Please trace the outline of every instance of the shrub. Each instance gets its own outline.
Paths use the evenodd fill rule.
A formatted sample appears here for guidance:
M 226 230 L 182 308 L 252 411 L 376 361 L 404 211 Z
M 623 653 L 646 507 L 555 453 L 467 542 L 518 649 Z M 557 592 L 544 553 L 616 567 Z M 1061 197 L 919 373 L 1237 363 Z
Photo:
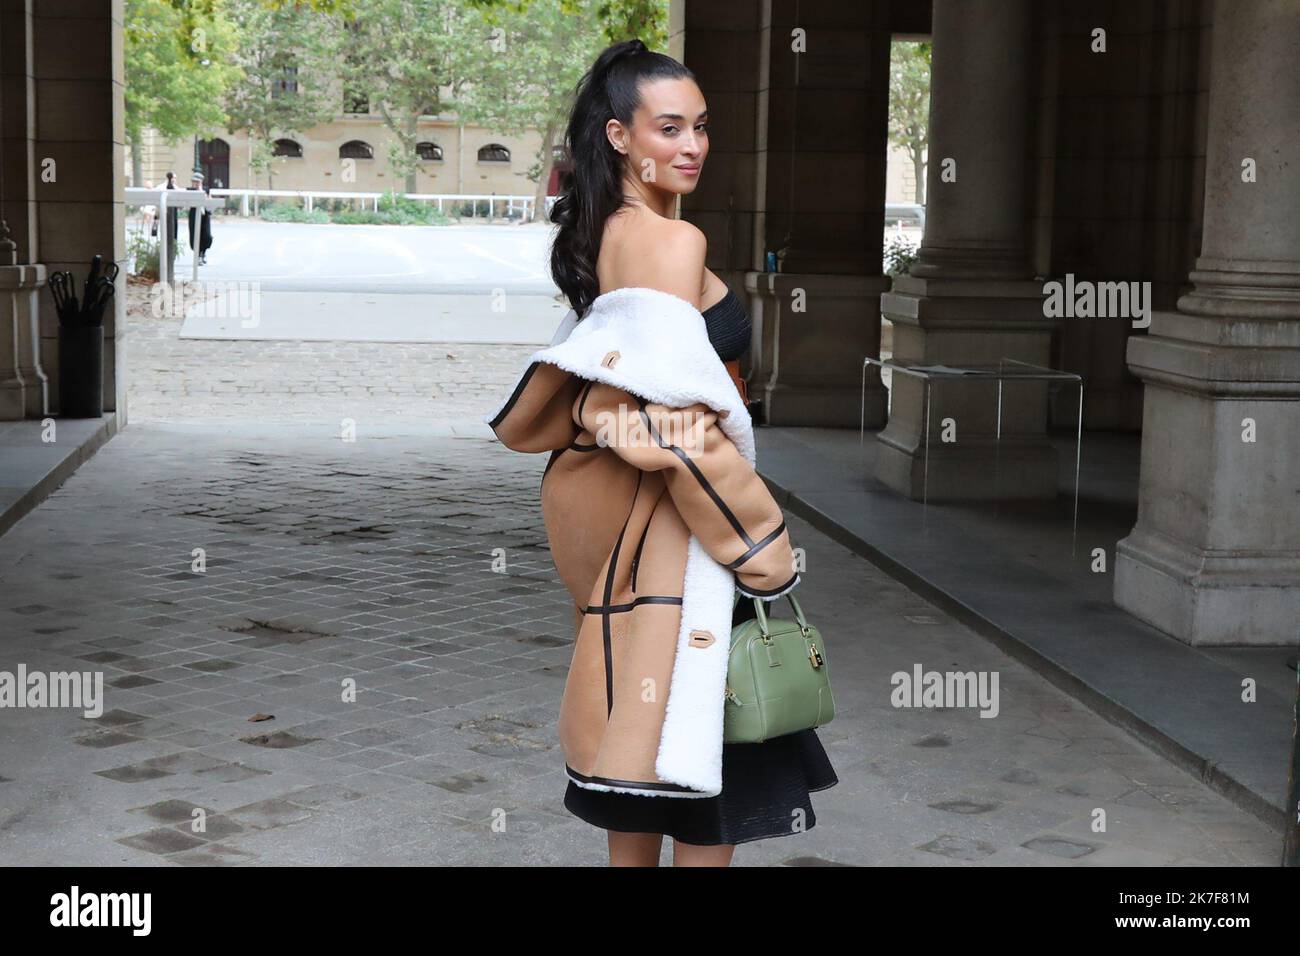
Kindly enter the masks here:
M 331 221 L 338 224 L 382 224 L 387 221 L 382 214 L 374 212 L 371 208 L 364 210 L 346 210 L 336 213 L 331 217 Z
M 263 204 L 259 217 L 266 221 L 277 222 L 322 223 L 328 223 L 331 217 L 325 212 L 316 208 L 309 212 L 302 206 L 294 203 Z
M 902 274 L 907 274 L 917 258 L 918 247 L 905 237 L 896 235 L 885 247 L 884 256 L 887 274 L 892 277 Z
M 130 273 L 148 278 L 156 281 L 159 277 L 160 249 L 159 240 L 151 237 L 143 229 L 132 233 L 128 236 L 127 253 L 131 262 Z
M 332 222 L 342 224 L 438 225 L 446 225 L 451 221 L 445 214 L 439 213 L 435 205 L 427 201 L 407 198 L 391 190 L 380 197 L 377 212 L 371 205 L 361 210 L 345 209 L 332 215 Z

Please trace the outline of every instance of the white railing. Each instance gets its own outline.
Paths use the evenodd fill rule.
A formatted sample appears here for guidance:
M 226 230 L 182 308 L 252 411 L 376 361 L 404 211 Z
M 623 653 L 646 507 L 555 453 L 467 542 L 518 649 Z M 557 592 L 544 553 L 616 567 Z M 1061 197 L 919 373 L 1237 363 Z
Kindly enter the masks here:
M 168 248 L 170 236 L 167 215 L 169 209 L 180 209 L 201 208 L 210 211 L 224 207 L 224 200 L 212 198 L 201 190 L 134 187 L 127 187 L 124 191 L 124 203 L 128 206 L 152 207 L 154 215 L 146 218 L 146 222 L 158 222 L 160 281 L 169 281 L 173 278 L 170 274 L 172 263 Z M 200 217 L 195 216 L 194 232 L 190 237 L 191 247 L 197 249 Z M 192 268 L 192 279 L 197 280 L 198 256 L 196 252 Z
M 167 209 L 201 207 L 209 211 L 225 208 L 226 197 L 240 196 L 240 216 L 250 216 L 249 197 L 294 198 L 303 200 L 305 210 L 311 212 L 315 198 L 368 200 L 376 212 L 385 193 L 369 191 L 293 190 L 213 188 L 206 194 L 200 190 L 133 187 L 127 187 L 124 192 L 125 205 L 145 208 L 147 212 L 143 220 L 143 229 L 155 222 L 166 224 Z M 516 210 L 530 218 L 534 203 L 533 196 L 486 194 L 435 194 L 403 193 L 404 198 L 435 203 L 440 213 L 445 203 L 471 203 L 471 218 L 476 218 L 478 202 L 483 200 L 490 220 L 496 203 L 505 203 L 505 217 L 509 219 Z M 163 228 L 159 230 L 160 276 L 164 282 L 170 279 L 169 231 Z M 548 213 L 557 197 L 547 196 L 545 205 Z M 197 254 L 193 266 L 193 277 L 197 280 Z M 196 245 L 198 237 L 191 237 Z
M 250 216 L 250 197 L 263 198 L 290 198 L 303 200 L 305 211 L 312 211 L 315 199 L 355 199 L 369 202 L 377 213 L 384 192 L 364 191 L 341 191 L 306 189 L 260 189 L 212 188 L 211 195 L 240 197 L 240 216 Z M 444 203 L 456 204 L 471 203 L 471 218 L 476 218 L 479 201 L 485 202 L 487 217 L 491 219 L 496 204 L 505 203 L 505 218 L 510 218 L 516 211 L 530 219 L 535 198 L 530 195 L 474 194 L 440 194 L 402 193 L 403 198 L 434 203 L 441 213 L 444 209 Z M 555 197 L 547 197 L 546 207 L 548 211 Z

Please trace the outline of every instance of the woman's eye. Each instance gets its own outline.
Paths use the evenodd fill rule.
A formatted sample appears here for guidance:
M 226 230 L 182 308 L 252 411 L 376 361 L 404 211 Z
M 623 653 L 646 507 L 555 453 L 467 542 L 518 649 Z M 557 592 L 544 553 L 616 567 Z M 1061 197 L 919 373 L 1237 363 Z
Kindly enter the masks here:
M 671 131 L 675 131 L 677 128 L 671 125 L 663 128 L 663 132 L 671 135 Z

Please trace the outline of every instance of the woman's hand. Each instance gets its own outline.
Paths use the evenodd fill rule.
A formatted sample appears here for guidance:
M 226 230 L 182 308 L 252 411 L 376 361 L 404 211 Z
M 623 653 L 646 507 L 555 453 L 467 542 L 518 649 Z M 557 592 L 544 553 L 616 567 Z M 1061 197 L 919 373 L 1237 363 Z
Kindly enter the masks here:
M 788 533 L 782 512 L 764 482 L 717 423 L 718 413 L 702 403 L 678 409 L 648 402 L 624 390 L 598 382 L 588 382 L 573 403 L 573 422 L 595 437 L 595 441 L 641 470 L 661 472 L 678 513 L 709 555 L 735 573 L 737 588 L 748 597 L 775 598 L 799 583 Z

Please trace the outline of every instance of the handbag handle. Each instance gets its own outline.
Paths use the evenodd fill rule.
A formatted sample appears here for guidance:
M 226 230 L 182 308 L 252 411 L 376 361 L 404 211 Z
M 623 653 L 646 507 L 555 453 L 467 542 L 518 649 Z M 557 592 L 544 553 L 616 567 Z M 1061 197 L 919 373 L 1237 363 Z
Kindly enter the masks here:
M 753 598 L 757 619 L 759 623 L 760 631 L 764 636 L 768 636 L 768 621 L 766 612 L 763 608 L 764 600 L 760 598 Z M 787 592 L 785 595 L 795 613 L 795 618 L 801 629 L 806 633 L 809 627 L 802 610 L 792 592 Z

